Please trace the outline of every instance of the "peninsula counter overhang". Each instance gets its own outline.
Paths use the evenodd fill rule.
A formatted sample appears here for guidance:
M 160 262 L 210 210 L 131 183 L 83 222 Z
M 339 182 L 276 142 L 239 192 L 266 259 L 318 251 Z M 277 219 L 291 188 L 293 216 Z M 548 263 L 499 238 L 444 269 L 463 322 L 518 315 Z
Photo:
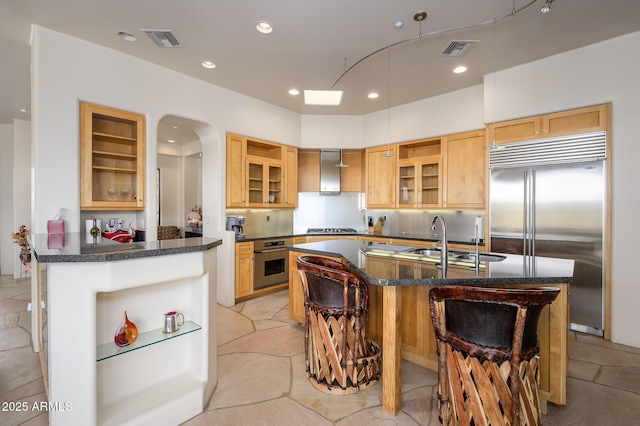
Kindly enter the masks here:
M 30 236 L 29 240 L 36 260 L 42 263 L 106 262 L 142 258 L 194 252 L 209 250 L 222 244 L 222 239 L 202 237 L 152 241 L 146 241 L 123 243 L 101 238 L 99 242 L 87 242 L 86 233 L 67 233 L 65 234 L 38 234 Z
M 469 274 L 443 277 L 440 269 L 436 267 L 433 261 L 423 260 L 418 256 L 409 256 L 407 250 L 411 248 L 399 249 L 393 245 L 387 245 L 388 249 L 384 248 L 384 244 L 371 245 L 364 241 L 342 239 L 300 244 L 288 248 L 293 251 L 331 257 L 340 257 L 346 260 L 354 272 L 373 285 L 386 286 L 422 286 L 445 285 L 480 285 L 503 284 L 534 284 L 538 285 L 564 283 L 570 284 L 573 280 L 574 266 L 575 260 L 543 257 L 532 258 L 525 256 L 499 253 L 506 258 L 499 262 L 485 262 L 478 272 L 468 266 L 458 265 L 458 271 L 465 271 Z M 426 265 L 432 265 L 435 272 L 433 278 L 398 278 L 378 277 L 368 274 L 366 270 L 366 260 L 368 256 L 380 258 L 385 257 L 414 262 L 422 262 Z

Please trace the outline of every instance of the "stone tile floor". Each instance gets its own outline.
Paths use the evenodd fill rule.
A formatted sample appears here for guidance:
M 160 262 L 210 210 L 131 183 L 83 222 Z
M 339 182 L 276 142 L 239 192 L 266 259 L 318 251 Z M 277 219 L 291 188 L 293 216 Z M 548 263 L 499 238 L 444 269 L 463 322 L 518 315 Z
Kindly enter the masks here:
M 241 303 L 232 308 L 218 307 L 218 385 L 204 412 L 184 424 L 189 426 L 212 425 L 438 425 L 435 392 L 437 374 L 408 362 L 402 363 L 402 411 L 393 418 L 381 409 L 381 388 L 379 384 L 353 395 L 342 396 L 326 395 L 313 389 L 304 375 L 303 328 L 288 319 L 288 293 L 283 291 Z M 548 413 L 542 417 L 542 425 L 623 425 L 640 424 L 640 349 L 616 344 L 589 335 L 572 332 L 569 347 L 568 405 L 564 406 L 549 405 Z M 29 410 L 22 412 L 1 410 L 10 402 L 27 402 L 31 408 L 33 402 L 46 401 L 39 358 L 30 345 L 30 314 L 25 309 L 30 298 L 29 279 L 17 280 L 10 276 L 0 276 L 0 415 L 0 425 L 48 425 L 47 414 Z

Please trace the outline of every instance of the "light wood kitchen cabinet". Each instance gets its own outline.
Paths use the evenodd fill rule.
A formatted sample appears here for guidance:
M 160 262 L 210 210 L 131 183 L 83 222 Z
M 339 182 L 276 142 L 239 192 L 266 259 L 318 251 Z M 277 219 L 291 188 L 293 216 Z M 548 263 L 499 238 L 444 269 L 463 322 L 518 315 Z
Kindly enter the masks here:
M 485 208 L 488 166 L 485 145 L 485 130 L 448 136 L 443 139 L 444 170 L 443 189 L 443 208 Z
M 531 117 L 488 124 L 486 134 L 487 145 L 491 145 L 495 140 L 495 144 L 500 144 L 525 141 L 540 138 L 541 132 L 541 116 Z
M 410 247 L 418 247 L 431 248 L 436 246 L 436 242 L 432 241 L 416 240 L 409 240 L 403 239 L 391 238 L 389 241 L 390 244 L 399 245 L 404 245 Z
M 441 138 L 398 144 L 397 179 L 396 208 L 412 208 L 419 209 L 433 207 L 440 207 L 442 203 L 442 187 Z
M 340 188 L 341 192 L 363 192 L 364 180 L 364 152 L 361 150 L 342 150 L 342 159 L 344 164 L 349 166 L 340 169 Z
M 226 193 L 227 197 L 226 208 L 242 207 L 262 208 L 295 208 L 297 204 L 297 157 L 295 148 L 232 134 L 227 134 L 227 145 L 226 168 L 227 184 Z
M 343 239 L 357 239 L 357 236 L 353 235 L 310 235 L 306 237 L 306 242 L 308 243 L 326 241 L 330 240 Z
M 369 309 L 366 321 L 366 327 L 367 337 L 376 341 L 381 345 L 383 341 L 383 326 L 382 322 L 383 296 L 383 288 L 379 286 L 368 284 L 369 302 Z M 365 263 L 365 270 L 367 274 L 379 278 L 394 278 L 396 274 L 396 269 L 395 260 L 386 258 L 379 258 L 371 256 L 366 256 Z
M 146 170 L 145 119 L 144 115 L 88 103 L 80 102 L 80 210 L 145 210 L 145 176 Z
M 285 182 L 284 205 L 285 208 L 297 208 L 298 180 L 298 148 L 286 146 L 285 149 Z
M 320 150 L 300 150 L 298 154 L 298 167 L 300 171 L 298 174 L 298 192 L 320 192 Z
M 500 144 L 576 134 L 607 130 L 610 121 L 611 103 L 557 112 L 548 114 L 501 122 L 488 125 L 486 141 L 487 145 L 491 145 L 494 140 L 496 144 Z
M 247 207 L 284 207 L 284 179 L 283 164 L 281 159 L 271 159 L 247 154 L 246 166 L 247 186 Z
M 542 126 L 542 138 L 593 132 L 607 130 L 610 114 L 610 103 L 600 105 L 553 113 L 541 116 Z
M 371 244 L 388 244 L 389 242 L 389 238 L 382 237 L 368 236 L 361 235 L 357 237 L 358 240 L 367 242 Z
M 448 250 L 454 250 L 470 252 L 475 252 L 475 250 L 476 246 L 472 244 L 461 244 L 452 243 L 448 244 Z M 481 252 L 487 252 L 487 247 L 486 245 L 484 246 L 478 246 L 478 251 Z
M 303 244 L 307 243 L 307 237 L 305 236 L 296 236 L 298 237 L 293 237 L 293 244 L 295 245 L 299 244 Z
M 246 138 L 232 134 L 227 134 L 226 151 L 226 206 L 229 208 L 246 206 L 245 168 L 246 150 Z
M 435 334 L 432 327 L 428 302 L 428 294 L 432 286 L 408 286 L 402 288 L 401 323 L 401 345 L 402 357 L 412 362 L 426 367 L 437 362 Z M 397 277 L 409 279 L 426 279 L 438 276 L 438 272 L 434 265 L 429 265 L 419 262 L 397 261 Z M 427 359 L 433 361 L 430 363 L 426 362 Z
M 242 242 L 240 243 L 236 243 L 235 252 L 235 299 L 253 295 L 254 265 L 254 249 L 253 242 Z
M 395 144 L 390 146 L 383 146 L 365 149 L 365 166 L 366 170 L 365 187 L 366 206 L 371 209 L 380 208 L 395 208 L 396 169 L 397 149 Z

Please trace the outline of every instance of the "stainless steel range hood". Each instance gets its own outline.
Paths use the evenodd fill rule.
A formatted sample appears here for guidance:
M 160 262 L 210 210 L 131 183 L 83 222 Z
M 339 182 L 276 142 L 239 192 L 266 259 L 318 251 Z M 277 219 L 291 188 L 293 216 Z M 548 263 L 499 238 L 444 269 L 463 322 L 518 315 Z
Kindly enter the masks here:
M 336 195 L 340 194 L 340 173 L 341 167 L 337 167 L 340 163 L 340 150 L 334 150 L 328 149 L 326 150 L 321 150 L 320 161 L 320 194 L 325 195 Z

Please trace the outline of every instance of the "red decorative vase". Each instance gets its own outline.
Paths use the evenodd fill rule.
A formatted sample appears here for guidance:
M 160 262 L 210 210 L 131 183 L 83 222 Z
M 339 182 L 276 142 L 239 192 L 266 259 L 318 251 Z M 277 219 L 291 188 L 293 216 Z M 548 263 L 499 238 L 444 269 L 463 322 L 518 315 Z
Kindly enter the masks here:
M 138 336 L 138 331 L 136 325 L 128 319 L 126 310 L 124 314 L 123 320 L 116 332 L 114 339 L 115 344 L 120 347 L 127 346 L 135 342 Z
M 19 255 L 19 258 L 23 264 L 26 264 L 31 262 L 31 254 L 30 249 L 22 249 Z

